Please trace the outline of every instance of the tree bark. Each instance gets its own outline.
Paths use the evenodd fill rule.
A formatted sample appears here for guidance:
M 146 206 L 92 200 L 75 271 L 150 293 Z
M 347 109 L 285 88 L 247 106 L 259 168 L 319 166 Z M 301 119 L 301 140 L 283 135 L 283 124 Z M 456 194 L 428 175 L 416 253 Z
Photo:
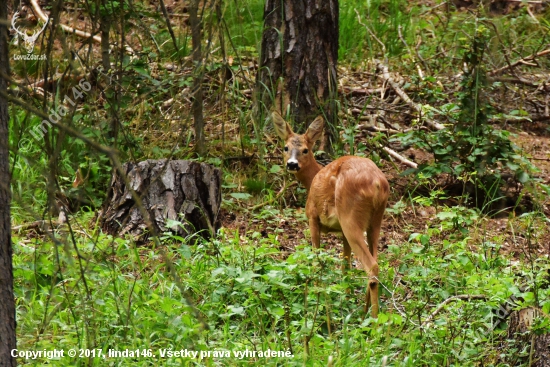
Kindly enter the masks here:
M 0 301 L 0 366 L 16 366 L 16 360 L 11 355 L 11 350 L 16 348 L 16 334 L 15 305 L 13 287 L 11 228 L 10 206 L 11 200 L 9 162 L 8 124 L 9 120 L 7 99 L 0 98 Z M 1 76 L 10 74 L 8 44 L 7 13 L 7 2 L 0 2 L 0 91 L 7 93 L 8 81 Z
M 110 59 L 110 50 L 109 37 L 112 19 L 111 11 L 108 7 L 107 0 L 101 0 L 96 4 L 99 9 L 99 24 L 101 35 L 101 55 L 103 71 L 106 74 L 108 74 L 111 66 Z
M 115 235 L 131 234 L 142 241 L 148 237 L 146 230 L 152 226 L 156 233 L 160 234 L 169 231 L 183 237 L 198 232 L 203 238 L 210 238 L 220 226 L 218 214 L 221 204 L 221 171 L 207 164 L 190 161 L 147 160 L 136 164 L 127 162 L 123 167 L 130 186 L 127 186 L 125 178 L 115 173 L 112 180 L 110 194 L 103 206 L 101 217 L 101 226 L 105 232 Z M 130 192 L 130 188 L 135 191 L 148 214 L 149 218 L 143 218 L 139 209 Z M 168 219 L 181 222 L 182 226 L 169 228 L 166 223 Z
M 528 365 L 534 367 L 550 367 L 550 333 L 536 334 L 530 330 L 536 317 L 548 317 L 539 309 L 533 307 L 529 307 L 511 313 L 508 329 L 508 340 L 514 340 L 519 350 L 525 349 L 529 350 Z
M 202 20 L 199 16 L 199 0 L 191 0 L 189 6 L 189 20 L 191 29 L 192 41 L 192 54 L 194 70 L 193 77 L 193 101 L 192 106 L 195 134 L 195 152 L 201 156 L 205 154 L 206 150 L 204 132 L 203 103 L 202 83 L 203 79 L 202 54 L 201 42 L 202 38 Z
M 260 67 L 257 77 L 255 90 L 256 106 L 256 121 L 263 121 L 274 104 L 276 109 L 285 114 L 289 107 L 291 116 L 300 126 L 297 131 L 303 131 L 311 120 L 322 112 L 330 125 L 334 126 L 337 116 L 336 106 L 337 90 L 338 22 L 339 13 L 338 0 L 266 0 L 264 12 L 264 29 L 261 48 Z

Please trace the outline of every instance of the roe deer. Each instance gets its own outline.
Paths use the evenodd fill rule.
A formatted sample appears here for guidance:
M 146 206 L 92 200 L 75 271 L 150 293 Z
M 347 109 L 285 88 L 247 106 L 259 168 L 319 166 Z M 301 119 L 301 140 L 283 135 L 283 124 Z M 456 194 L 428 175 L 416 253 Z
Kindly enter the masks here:
M 306 187 L 308 193 L 306 209 L 313 245 L 317 249 L 320 245 L 320 233 L 334 232 L 343 234 L 344 256 L 347 266 L 351 265 L 351 249 L 360 260 L 369 278 L 366 295 L 365 312 L 372 305 L 372 317 L 378 317 L 378 282 L 379 268 L 377 262 L 378 243 L 382 219 L 389 194 L 389 184 L 383 173 L 370 159 L 353 156 L 342 157 L 324 167 L 317 163 L 312 152 L 313 145 L 321 137 L 324 125 L 322 116 L 317 117 L 309 126 L 305 134 L 301 135 L 295 134 L 289 124 L 276 111 L 271 114 L 277 135 L 285 142 L 284 153 L 284 161 L 288 171 L 293 172 L 298 180 Z M 368 248 L 365 242 L 364 232 L 367 232 Z

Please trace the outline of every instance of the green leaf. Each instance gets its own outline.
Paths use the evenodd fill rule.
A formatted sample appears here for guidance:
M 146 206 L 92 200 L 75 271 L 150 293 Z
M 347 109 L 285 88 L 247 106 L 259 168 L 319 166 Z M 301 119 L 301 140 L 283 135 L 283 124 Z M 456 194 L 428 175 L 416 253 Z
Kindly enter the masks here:
M 524 171 L 519 171 L 521 172 L 517 173 L 517 178 L 520 183 L 525 183 L 530 180 L 530 176 Z
M 278 165 L 273 165 L 270 170 L 270 173 L 278 173 L 283 169 Z
M 227 308 L 231 311 L 230 314 L 231 315 L 244 315 L 244 309 L 242 306 L 238 306 L 228 305 Z
M 457 214 L 455 212 L 449 211 L 440 212 L 436 214 L 436 217 L 441 220 L 449 219 L 453 219 L 456 218 Z
M 519 169 L 519 165 L 516 164 L 512 162 L 508 161 L 507 160 L 506 165 L 507 167 L 513 171 L 515 171 Z
M 236 199 L 242 200 L 246 200 L 252 197 L 253 196 L 247 193 L 230 193 L 230 197 L 231 196 Z

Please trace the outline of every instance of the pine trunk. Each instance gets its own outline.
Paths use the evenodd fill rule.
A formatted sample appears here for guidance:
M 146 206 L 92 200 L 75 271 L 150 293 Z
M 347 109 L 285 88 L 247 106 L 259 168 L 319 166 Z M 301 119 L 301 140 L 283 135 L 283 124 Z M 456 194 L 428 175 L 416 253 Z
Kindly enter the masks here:
M 261 48 L 260 65 L 256 83 L 256 121 L 263 121 L 275 102 L 275 108 L 284 114 L 290 105 L 290 117 L 300 124 L 299 132 L 305 130 L 306 124 L 322 112 L 332 126 L 336 120 L 336 109 L 338 41 L 338 19 L 339 13 L 337 0 L 267 0 L 264 11 L 264 29 Z M 277 97 L 273 100 L 275 93 Z

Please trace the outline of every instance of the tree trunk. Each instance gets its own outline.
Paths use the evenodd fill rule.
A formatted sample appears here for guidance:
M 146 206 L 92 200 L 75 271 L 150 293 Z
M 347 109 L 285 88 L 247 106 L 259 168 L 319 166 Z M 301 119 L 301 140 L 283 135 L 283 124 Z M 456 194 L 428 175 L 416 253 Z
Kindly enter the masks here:
M 256 121 L 263 121 L 274 103 L 276 109 L 284 114 L 290 106 L 290 117 L 300 124 L 298 131 L 303 132 L 309 122 L 322 112 L 332 127 L 336 121 L 337 113 L 336 109 L 338 41 L 338 0 L 266 0 L 264 12 L 264 29 L 261 48 L 260 67 L 257 75 L 255 96 L 256 100 Z M 277 97 L 273 100 L 275 93 Z
M 16 366 L 16 360 L 11 355 L 11 350 L 16 348 L 16 334 L 15 305 L 13 287 L 11 229 L 10 207 L 11 197 L 10 185 L 8 129 L 9 116 L 7 99 L 0 97 L 0 301 L 0 366 Z M 7 93 L 8 82 L 1 75 L 10 75 L 8 46 L 7 11 L 7 2 L 0 2 L 0 44 L 0 92 Z
M 203 80 L 202 53 L 201 48 L 202 32 L 202 19 L 198 16 L 199 4 L 199 0 L 191 0 L 189 6 L 189 21 L 191 29 L 193 53 L 192 51 L 194 69 L 193 78 L 193 102 L 192 106 L 195 134 L 195 152 L 201 156 L 205 154 L 206 150 L 204 132 L 203 105 L 202 80 Z
M 101 55 L 103 71 L 108 76 L 111 65 L 110 60 L 110 50 L 109 37 L 112 20 L 111 10 L 106 1 L 107 0 L 101 0 L 96 4 L 99 8 L 99 14 L 101 41 Z
M 101 226 L 105 232 L 115 235 L 131 234 L 142 241 L 148 236 L 147 231 L 150 223 L 157 234 L 169 231 L 181 236 L 185 236 L 198 232 L 205 238 L 210 238 L 220 226 L 218 214 L 221 204 L 221 171 L 207 164 L 190 161 L 147 160 L 137 164 L 131 163 L 124 164 L 125 174 L 131 187 L 139 197 L 143 208 L 147 211 L 149 218 L 143 218 L 123 177 L 115 173 L 111 183 L 110 194 L 103 206 L 101 217 Z M 182 222 L 181 226 L 169 228 L 166 223 L 168 219 Z

